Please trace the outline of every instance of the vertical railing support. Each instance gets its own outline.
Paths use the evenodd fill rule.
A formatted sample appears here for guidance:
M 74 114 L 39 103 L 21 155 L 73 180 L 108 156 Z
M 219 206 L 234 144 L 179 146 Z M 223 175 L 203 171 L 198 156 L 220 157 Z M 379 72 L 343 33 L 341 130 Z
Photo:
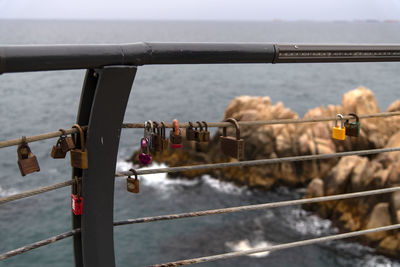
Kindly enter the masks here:
M 89 168 L 83 171 L 82 177 L 83 214 L 79 216 L 73 215 L 73 228 L 81 227 L 81 234 L 74 239 L 75 266 L 83 266 L 110 267 L 115 266 L 113 231 L 114 181 L 115 172 L 121 128 L 129 96 L 136 72 L 136 67 L 130 66 L 109 66 L 101 69 L 87 71 L 83 88 L 77 122 L 82 125 L 88 124 L 86 144 L 88 155 Z M 80 175 L 80 169 L 74 169 L 73 175 Z

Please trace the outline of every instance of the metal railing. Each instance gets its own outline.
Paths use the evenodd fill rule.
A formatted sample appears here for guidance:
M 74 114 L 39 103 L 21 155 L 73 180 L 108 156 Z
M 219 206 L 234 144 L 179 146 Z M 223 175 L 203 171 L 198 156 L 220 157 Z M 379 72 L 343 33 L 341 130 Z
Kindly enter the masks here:
M 119 45 L 88 45 L 0 46 L 0 73 L 78 69 L 87 69 L 80 102 L 76 123 L 80 125 L 85 125 L 87 150 L 97 152 L 88 154 L 88 169 L 73 168 L 72 177 L 81 177 L 84 212 L 81 216 L 72 215 L 73 220 L 71 231 L 1 254 L 0 260 L 2 260 L 69 237 L 73 237 L 75 266 L 115 266 L 115 260 L 113 242 L 113 227 L 123 225 L 202 216 L 234 212 L 254 210 L 360 197 L 399 191 L 400 187 L 388 188 L 330 196 L 210 210 L 132 219 L 117 222 L 113 221 L 114 177 L 133 175 L 131 171 L 115 173 L 120 131 L 124 128 L 143 128 L 143 124 L 122 122 L 129 94 L 132 87 L 138 66 L 153 64 L 277 63 L 362 62 L 400 62 L 400 45 L 320 45 L 253 43 L 136 43 Z M 368 150 L 246 161 L 155 169 L 137 169 L 137 174 L 181 172 L 187 170 L 251 166 L 320 159 L 326 159 L 354 155 L 368 155 L 387 152 L 400 151 L 400 147 Z M 373 232 L 391 230 L 400 228 L 399 224 L 383 227 L 335 235 L 239 252 L 230 253 L 168 263 L 154 266 L 175 266 L 236 257 L 248 254 L 281 249 L 362 235 Z M 16 200 L 75 184 L 77 180 L 68 180 L 61 183 L 6 197 L 0 198 L 0 205 Z M 336 118 L 308 118 L 265 121 L 239 122 L 241 126 L 248 127 L 262 125 L 332 121 Z M 61 136 L 60 130 L 27 138 L 27 143 Z M 400 112 L 384 112 L 386 113 L 360 115 L 360 119 L 394 116 L 399 116 Z M 0 142 L 0 148 L 21 144 L 21 138 Z M 208 127 L 230 127 L 231 123 L 221 122 L 210 122 Z M 74 133 L 76 129 L 67 129 L 68 134 Z M 100 145 L 100 139 L 109 140 Z M 72 185 L 72 193 L 77 189 Z M 187 123 L 180 126 L 187 127 Z

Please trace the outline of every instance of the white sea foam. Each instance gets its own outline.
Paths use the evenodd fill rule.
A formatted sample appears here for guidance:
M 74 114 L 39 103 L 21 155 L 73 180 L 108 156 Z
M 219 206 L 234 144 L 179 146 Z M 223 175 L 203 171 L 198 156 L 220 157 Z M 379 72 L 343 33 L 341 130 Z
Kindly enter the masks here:
M 0 185 L 0 197 L 5 197 L 15 194 L 19 193 L 19 191 L 13 188 L 5 189 L 3 189 Z
M 337 233 L 339 229 L 332 227 L 332 222 L 329 220 L 320 218 L 319 216 L 308 214 L 304 209 L 298 208 L 291 210 L 291 214 L 288 218 L 290 221 L 289 225 L 295 230 L 303 235 L 308 234 L 316 235 Z
M 265 241 L 257 241 L 251 242 L 247 239 L 243 239 L 245 240 L 225 242 L 225 245 L 234 252 L 244 251 L 246 250 L 262 248 L 267 247 L 272 245 L 272 243 Z M 247 256 L 254 257 L 263 257 L 267 256 L 271 252 L 267 251 L 265 252 L 261 252 L 247 255 Z
M 203 175 L 202 178 L 205 183 L 217 191 L 228 194 L 236 194 L 234 195 L 242 194 L 246 187 L 239 187 L 234 184 L 230 182 L 222 181 L 213 177 L 209 175 Z

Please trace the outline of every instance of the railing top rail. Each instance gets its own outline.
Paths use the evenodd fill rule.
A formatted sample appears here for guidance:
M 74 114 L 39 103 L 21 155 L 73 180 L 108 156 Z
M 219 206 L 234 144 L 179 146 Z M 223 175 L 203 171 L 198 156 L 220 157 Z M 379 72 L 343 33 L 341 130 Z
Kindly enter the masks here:
M 129 44 L 105 44 L 65 45 L 12 45 L 0 46 L 0 73 L 76 69 L 98 68 L 109 65 L 132 65 L 136 66 L 154 64 L 207 64 L 230 63 L 296 63 L 329 62 L 383 62 L 400 61 L 400 44 L 283 44 L 261 43 L 170 43 L 141 42 Z

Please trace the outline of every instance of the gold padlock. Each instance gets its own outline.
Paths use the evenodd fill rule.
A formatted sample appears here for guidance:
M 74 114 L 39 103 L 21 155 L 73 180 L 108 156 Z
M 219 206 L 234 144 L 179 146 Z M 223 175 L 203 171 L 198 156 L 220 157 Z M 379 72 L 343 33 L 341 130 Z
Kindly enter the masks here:
M 85 138 L 84 133 L 82 129 L 78 124 L 74 124 L 72 128 L 77 128 L 79 132 L 79 134 L 74 134 L 76 138 L 76 146 L 78 146 L 70 151 L 71 159 L 71 166 L 75 168 L 83 169 L 87 169 L 88 167 L 88 162 L 87 151 L 85 145 Z M 79 144 L 78 145 L 78 140 L 80 140 Z
M 345 133 L 346 133 L 344 125 L 344 118 L 342 114 L 337 114 L 336 117 L 335 124 L 332 130 L 332 136 L 334 139 L 341 140 L 345 140 Z M 341 120 L 341 127 L 338 127 L 337 122 L 337 118 L 340 118 Z
M 131 178 L 131 176 L 127 177 L 127 191 L 133 193 L 139 193 L 139 181 L 137 175 L 136 170 L 132 169 L 129 170 L 135 175 L 135 179 Z
M 35 172 L 39 172 L 40 168 L 36 157 L 31 151 L 26 141 L 26 137 L 22 135 L 22 143 L 18 145 L 17 153 L 18 155 L 18 165 L 22 176 Z

